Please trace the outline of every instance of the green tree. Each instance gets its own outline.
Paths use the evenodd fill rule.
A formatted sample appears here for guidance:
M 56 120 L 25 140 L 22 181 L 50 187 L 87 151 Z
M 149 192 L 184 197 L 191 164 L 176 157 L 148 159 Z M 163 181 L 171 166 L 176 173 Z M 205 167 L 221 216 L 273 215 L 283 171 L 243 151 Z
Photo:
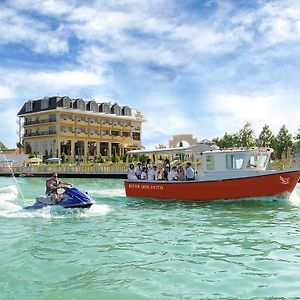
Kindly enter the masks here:
M 239 140 L 239 145 L 237 146 L 246 147 L 252 147 L 256 145 L 254 129 L 253 131 L 252 126 L 250 122 L 246 122 L 246 123 L 242 129 L 239 132 L 238 136 Z
M 276 140 L 275 136 L 272 132 L 270 128 L 266 123 L 263 127 L 258 139 L 257 140 L 257 146 L 262 147 L 269 147 L 276 148 Z
M 280 129 L 280 130 L 277 136 L 276 136 L 277 154 L 279 159 L 281 159 L 284 152 L 287 154 L 288 149 L 292 149 L 293 145 L 293 139 L 292 135 L 288 130 L 284 124 Z
M 61 155 L 62 164 L 63 163 L 65 163 L 67 158 L 66 154 L 63 152 Z
M 0 141 L 0 150 L 7 150 L 8 149 L 4 143 Z
M 298 147 L 300 150 L 300 125 L 298 128 L 298 132 L 296 134 L 295 138 L 297 145 L 298 143 Z
M 112 156 L 111 160 L 114 164 L 115 163 L 119 161 L 119 157 L 117 153 L 116 152 L 116 148 L 117 147 L 113 146 L 112 151 Z

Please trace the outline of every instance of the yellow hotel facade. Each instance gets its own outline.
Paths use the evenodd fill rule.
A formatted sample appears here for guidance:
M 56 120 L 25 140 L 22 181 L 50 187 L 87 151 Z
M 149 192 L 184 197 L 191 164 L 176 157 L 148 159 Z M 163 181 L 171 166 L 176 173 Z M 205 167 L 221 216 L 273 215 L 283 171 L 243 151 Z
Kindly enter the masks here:
M 142 136 L 142 123 L 145 121 L 141 111 L 125 106 L 120 106 L 116 103 L 113 105 L 107 102 L 98 103 L 94 100 L 86 101 L 80 98 L 74 99 L 67 96 L 63 97 L 56 96 L 35 100 L 27 100 L 18 113 L 20 130 L 20 140 L 24 146 L 24 150 L 26 154 L 35 153 L 48 157 L 56 157 L 60 158 L 63 153 L 66 155 L 67 161 L 71 163 L 78 160 L 83 161 L 91 161 L 100 155 L 106 157 L 111 157 L 114 152 L 121 157 L 125 155 L 127 151 L 142 148 L 141 140 Z

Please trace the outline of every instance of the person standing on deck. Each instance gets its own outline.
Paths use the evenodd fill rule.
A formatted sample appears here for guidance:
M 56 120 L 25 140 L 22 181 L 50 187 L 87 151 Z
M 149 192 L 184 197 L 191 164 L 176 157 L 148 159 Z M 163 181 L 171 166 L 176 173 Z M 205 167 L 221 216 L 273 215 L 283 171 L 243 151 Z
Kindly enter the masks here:
M 192 167 L 190 162 L 187 163 L 186 174 L 186 180 L 195 180 L 195 172 L 193 168 Z
M 136 172 L 135 171 L 134 166 L 135 165 L 131 164 L 130 163 L 127 175 L 128 180 L 137 180 Z

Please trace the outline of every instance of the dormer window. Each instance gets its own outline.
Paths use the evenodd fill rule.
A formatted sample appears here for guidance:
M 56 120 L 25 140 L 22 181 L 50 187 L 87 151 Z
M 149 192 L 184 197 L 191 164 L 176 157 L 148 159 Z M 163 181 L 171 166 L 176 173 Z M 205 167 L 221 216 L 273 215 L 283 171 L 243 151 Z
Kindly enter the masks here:
M 78 99 L 74 102 L 74 104 L 73 108 L 83 110 L 87 109 L 86 108 L 86 104 L 84 100 L 80 98 Z
M 33 109 L 33 101 L 30 100 L 26 102 L 26 112 L 32 111 Z
M 116 102 L 113 106 L 112 104 L 111 111 L 112 114 L 120 115 L 121 113 L 121 108 L 120 107 Z
M 104 102 L 105 103 L 101 103 L 100 106 L 100 112 L 103 112 L 109 114 L 110 112 L 110 107 L 108 103 Z
M 132 114 L 131 108 L 127 106 L 124 106 L 122 109 L 122 115 L 127 116 L 131 116 Z
M 90 111 L 97 112 L 99 111 L 98 104 L 93 100 L 88 103 L 88 107 Z
M 48 109 L 49 107 L 49 98 L 48 97 L 44 97 L 41 101 L 41 109 Z
M 71 108 L 72 106 L 72 102 L 70 98 L 71 97 L 64 97 L 62 101 L 63 107 L 66 108 Z

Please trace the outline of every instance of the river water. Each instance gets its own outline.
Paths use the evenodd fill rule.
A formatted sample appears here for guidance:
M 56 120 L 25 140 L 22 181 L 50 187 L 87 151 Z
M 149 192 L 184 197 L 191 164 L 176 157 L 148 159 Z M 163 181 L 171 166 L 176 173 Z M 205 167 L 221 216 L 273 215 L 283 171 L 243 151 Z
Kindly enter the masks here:
M 0 299 L 194 299 L 283 299 L 300 297 L 300 186 L 299 183 L 289 200 L 267 199 L 241 201 L 205 203 L 191 203 L 176 201 L 162 201 L 126 198 L 123 188 L 123 181 L 115 179 L 67 179 L 79 188 L 89 192 L 97 203 L 88 210 L 49 207 L 38 211 L 26 211 L 22 207 L 33 204 L 35 196 L 43 194 L 45 178 L 5 178 L 1 177 L 0 185 Z

